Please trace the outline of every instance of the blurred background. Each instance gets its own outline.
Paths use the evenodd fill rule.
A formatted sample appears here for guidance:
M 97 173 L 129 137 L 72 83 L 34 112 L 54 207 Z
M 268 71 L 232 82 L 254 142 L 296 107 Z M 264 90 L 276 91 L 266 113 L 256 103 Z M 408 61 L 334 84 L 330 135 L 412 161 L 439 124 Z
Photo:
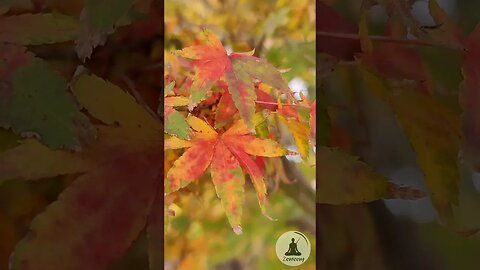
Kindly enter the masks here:
M 162 32 L 163 18 L 163 12 L 160 1 L 153 1 L 148 14 L 137 14 L 131 24 L 118 28 L 115 33 L 109 36 L 106 44 L 95 49 L 91 58 L 84 63 L 79 60 L 74 49 L 75 45 L 73 41 L 48 45 L 28 46 L 29 51 L 33 52 L 36 56 L 47 61 L 52 68 L 66 79 L 71 79 L 78 65 L 83 65 L 94 74 L 114 83 L 123 89 L 138 93 L 146 104 L 153 111 L 157 111 L 159 104 L 159 98 L 163 84 L 163 36 Z M 75 177 L 61 177 L 31 181 L 11 180 L 0 182 L 0 270 L 8 270 L 8 260 L 15 246 L 27 233 L 33 218 L 45 210 L 48 205 L 56 200 L 60 193 L 71 184 Z M 86 1 L 82 0 L 7 0 L 0 2 L 0 13 L 5 16 L 28 13 L 48 13 L 53 12 L 69 15 L 78 19 Z M 140 237 L 122 258 L 112 264 L 111 269 L 148 269 L 147 241 L 144 232 Z M 0 152 L 16 146 L 21 138 L 4 129 L 0 128 Z M 2 8 L 7 4 L 12 7 L 8 10 Z
M 399 200 L 388 200 L 348 206 L 338 206 L 318 205 L 317 210 L 317 269 L 399 269 L 471 270 L 478 269 L 478 255 L 480 251 L 480 236 L 465 237 L 440 225 L 437 218 L 437 213 L 431 202 L 429 196 L 415 201 Z M 416 161 L 416 156 L 404 132 L 398 123 L 390 106 L 362 85 L 356 65 L 353 61 L 341 61 L 333 71 L 329 70 L 319 81 L 317 93 L 318 101 L 323 97 L 327 105 L 323 108 L 331 121 L 329 142 L 359 157 L 394 182 L 427 191 L 423 179 L 423 173 Z M 418 52 L 425 62 L 433 82 L 434 95 L 458 116 L 462 113 L 458 103 L 459 86 L 463 79 L 461 68 L 463 52 L 459 51 L 432 47 L 408 46 Z M 480 204 L 479 175 L 471 171 L 467 164 L 460 163 L 459 205 L 454 209 L 456 216 L 466 228 L 480 228 L 480 218 L 478 211 Z M 461 28 L 467 36 L 480 20 L 479 12 L 480 1 L 437 0 L 438 3 Z M 327 0 L 322 2 L 328 4 L 356 29 L 361 16 L 361 5 L 363 1 L 349 0 Z M 378 5 L 369 10 L 368 24 L 371 35 L 383 35 L 388 16 L 385 9 Z M 425 26 L 432 26 L 436 24 L 430 15 L 427 0 L 411 1 L 398 1 L 404 3 L 413 3 L 412 10 L 413 17 Z M 322 63 L 317 60 L 317 68 L 321 68 Z M 432 121 L 443 121 L 443 119 L 432 119 Z M 319 57 L 326 57 L 319 51 Z

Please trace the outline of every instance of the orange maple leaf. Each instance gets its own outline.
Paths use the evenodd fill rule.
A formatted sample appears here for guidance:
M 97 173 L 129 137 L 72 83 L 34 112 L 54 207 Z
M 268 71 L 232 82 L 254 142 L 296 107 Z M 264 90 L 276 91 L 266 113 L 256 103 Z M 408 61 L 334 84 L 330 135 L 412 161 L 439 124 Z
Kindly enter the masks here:
M 247 126 L 252 127 L 252 118 L 255 112 L 255 102 L 257 98 L 254 85 L 254 79 L 264 82 L 283 92 L 288 92 L 288 87 L 281 74 L 277 69 L 267 62 L 259 58 L 252 56 L 253 52 L 245 53 L 234 53 L 228 54 L 223 46 L 216 36 L 210 31 L 204 30 L 206 45 L 196 45 L 188 47 L 176 52 L 179 56 L 193 60 L 192 65 L 196 68 L 196 72 L 193 81 L 189 107 L 190 111 L 201 101 L 205 98 L 207 92 L 218 79 L 224 78 L 228 86 L 228 90 L 242 118 L 244 119 Z
M 259 204 L 263 214 L 267 216 L 265 208 L 266 198 L 266 188 L 262 171 L 249 155 L 271 157 L 276 157 L 288 154 L 287 150 L 275 141 L 267 139 L 260 139 L 250 134 L 244 121 L 240 120 L 235 123 L 224 133 L 220 135 L 212 127 L 202 120 L 194 116 L 188 116 L 187 121 L 194 131 L 191 140 L 187 141 L 172 137 L 165 141 L 165 149 L 171 149 L 188 148 L 181 157 L 176 160 L 166 176 L 165 191 L 167 195 L 186 186 L 203 174 L 209 166 L 212 178 L 217 194 L 221 200 L 228 219 L 232 227 L 237 234 L 241 233 L 240 221 L 242 212 L 242 205 L 244 201 L 244 171 L 249 174 L 257 193 Z

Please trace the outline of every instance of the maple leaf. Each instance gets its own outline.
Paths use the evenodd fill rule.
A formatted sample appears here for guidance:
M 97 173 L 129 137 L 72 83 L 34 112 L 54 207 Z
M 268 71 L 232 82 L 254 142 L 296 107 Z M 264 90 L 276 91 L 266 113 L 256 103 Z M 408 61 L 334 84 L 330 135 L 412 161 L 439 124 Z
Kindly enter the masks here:
M 224 78 L 228 86 L 228 90 L 241 116 L 250 128 L 252 125 L 252 118 L 255 112 L 255 101 L 257 97 L 255 93 L 254 83 L 253 79 L 257 79 L 270 85 L 281 91 L 288 91 L 288 86 L 278 70 L 264 60 L 250 55 L 252 53 L 232 53 L 228 55 L 224 47 L 215 35 L 210 30 L 204 30 L 206 45 L 196 45 L 188 47 L 176 52 L 176 54 L 184 58 L 193 59 L 192 65 L 197 69 L 193 81 L 189 108 L 193 109 L 199 102 L 205 98 L 207 92 L 218 79 Z
M 416 199 L 426 196 L 425 192 L 420 191 L 407 187 L 402 187 L 388 181 L 386 177 L 376 173 L 366 164 L 360 161 L 355 157 L 334 149 L 320 146 L 317 149 L 317 168 L 319 172 L 318 179 L 318 187 L 316 190 L 316 199 L 317 203 L 323 203 L 337 205 L 369 202 L 380 199 L 391 199 L 395 198 L 410 199 Z
M 105 43 L 108 35 L 112 33 L 119 25 L 123 23 L 122 20 L 125 20 L 133 4 L 133 0 L 87 0 L 85 6 L 80 15 L 80 32 L 77 40 L 75 49 L 80 59 L 84 62 L 92 53 L 94 48 Z
M 302 99 L 298 104 L 286 104 L 289 105 L 297 105 L 295 110 L 294 106 L 287 106 L 281 103 L 280 98 L 278 101 L 278 110 L 279 112 L 278 117 L 281 122 L 286 125 L 292 136 L 294 140 L 299 152 L 302 159 L 306 161 L 309 157 L 310 149 L 310 132 L 311 134 L 310 119 L 312 110 L 311 106 L 312 106 L 311 102 L 301 93 L 300 95 Z M 301 115 L 298 111 L 302 109 L 308 110 L 307 119 Z
M 275 157 L 286 155 L 288 151 L 276 142 L 268 139 L 261 139 L 249 134 L 249 130 L 242 119 L 236 122 L 224 133 L 220 135 L 204 121 L 194 116 L 188 116 L 187 121 L 194 130 L 191 141 L 187 142 L 173 137 L 165 141 L 165 149 L 188 148 L 181 157 L 176 160 L 167 175 L 165 183 L 165 193 L 169 194 L 189 185 L 192 181 L 201 176 L 209 166 L 212 178 L 218 196 L 221 200 L 228 219 L 236 234 L 241 233 L 241 223 L 242 207 L 244 199 L 244 170 L 248 173 L 256 190 L 262 214 L 266 215 L 265 205 L 266 201 L 266 188 L 262 171 L 249 155 Z M 175 140 L 174 144 L 168 140 Z
M 369 72 L 364 72 L 363 77 L 369 89 L 388 103 L 408 138 L 416 155 L 417 163 L 424 173 L 424 180 L 431 193 L 433 203 L 440 215 L 441 221 L 447 221 L 451 219 L 452 211 L 452 206 L 458 203 L 458 184 L 460 180 L 456 157 L 458 152 L 460 132 L 459 119 L 433 96 L 412 88 L 410 85 L 398 83 L 390 86 L 395 90 L 395 94 L 388 88 L 388 84 Z M 442 119 L 442 121 L 435 120 Z
M 255 88 L 256 94 L 258 98 L 257 102 L 262 106 L 274 111 L 278 110 L 280 113 L 278 117 L 287 127 L 290 131 L 299 150 L 302 159 L 307 160 L 310 152 L 310 146 L 309 144 L 310 138 L 315 138 L 310 135 L 315 126 L 304 122 L 297 110 L 292 107 L 294 106 L 282 106 L 280 101 L 275 101 L 273 97 L 261 89 L 261 83 L 260 86 Z M 217 128 L 221 127 L 231 120 L 234 114 L 239 111 L 233 106 L 233 101 L 226 85 L 222 85 L 224 92 L 219 102 L 215 117 L 215 127 Z M 252 122 L 258 134 L 264 134 L 264 138 L 268 137 L 268 123 L 255 118 L 258 114 L 252 117 Z M 311 107 L 316 103 L 310 103 L 302 93 L 302 101 L 300 105 L 308 110 L 309 114 L 316 110 L 315 107 Z M 315 111 L 313 113 L 313 119 L 311 114 L 308 121 L 315 123 Z
M 163 143 L 161 122 L 136 103 L 134 98 L 117 87 L 95 76 L 81 75 L 72 82 L 72 90 L 78 101 L 89 114 L 103 123 L 96 126 L 98 139 L 82 152 L 76 153 L 51 149 L 33 140 L 28 140 L 19 146 L 0 154 L 0 180 L 21 178 L 35 179 L 63 174 L 80 174 L 73 184 L 64 191 L 55 202 L 33 220 L 29 233 L 18 245 L 11 259 L 11 269 L 95 269 L 104 269 L 124 252 L 148 223 L 147 218 L 151 213 L 153 203 L 161 188 L 161 180 L 162 168 L 159 164 L 163 157 L 162 148 Z M 157 235 L 150 227 L 148 233 Z
M 310 146 L 309 142 L 310 140 L 310 130 L 309 125 L 305 123 L 297 120 L 298 119 L 286 117 L 282 115 L 278 115 L 280 121 L 284 123 L 287 127 L 291 134 L 299 151 L 300 155 L 303 160 L 307 160 L 309 156 L 310 150 Z
M 215 128 L 219 128 L 222 127 L 232 120 L 233 116 L 239 111 L 235 106 L 234 102 L 226 84 L 222 82 L 217 85 L 224 90 L 220 99 L 218 103 L 217 109 L 215 113 Z M 257 102 L 259 106 L 266 108 L 273 111 L 279 107 L 275 104 L 275 99 L 267 93 L 256 86 L 255 89 L 255 93 L 257 97 Z
M 89 141 L 93 133 L 86 116 L 82 114 L 73 97 L 67 91 L 67 83 L 62 76 L 50 68 L 46 62 L 36 57 L 31 53 L 27 52 L 25 47 L 9 44 L 0 44 L 0 83 L 4 86 L 0 87 L 0 127 L 11 129 L 14 133 L 29 137 L 35 136 L 47 145 L 53 148 L 60 148 L 64 147 L 77 150 L 81 148 L 82 142 Z

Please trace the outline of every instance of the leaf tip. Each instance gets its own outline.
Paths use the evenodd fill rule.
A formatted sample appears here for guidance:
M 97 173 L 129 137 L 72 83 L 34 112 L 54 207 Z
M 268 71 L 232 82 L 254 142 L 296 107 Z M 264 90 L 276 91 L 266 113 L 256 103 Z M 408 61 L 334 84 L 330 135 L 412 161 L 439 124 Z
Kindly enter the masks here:
M 243 231 L 241 226 L 239 225 L 235 225 L 237 226 L 233 226 L 233 228 L 232 228 L 234 232 L 236 235 L 240 235 L 243 234 Z
M 268 215 L 266 210 L 263 206 L 261 210 L 262 210 L 263 217 L 264 216 L 271 221 L 278 221 L 278 219 L 271 217 L 269 214 Z

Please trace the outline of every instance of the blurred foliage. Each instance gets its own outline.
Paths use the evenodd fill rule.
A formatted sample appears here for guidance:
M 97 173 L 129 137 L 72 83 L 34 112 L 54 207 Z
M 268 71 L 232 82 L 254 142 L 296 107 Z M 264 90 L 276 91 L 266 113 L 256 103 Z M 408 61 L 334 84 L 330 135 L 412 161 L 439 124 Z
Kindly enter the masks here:
M 329 118 L 330 143 L 349 153 L 356 155 L 395 183 L 430 191 L 429 198 L 412 201 L 393 200 L 358 205 L 357 212 L 363 212 L 371 222 L 357 223 L 358 216 L 353 217 L 353 206 L 330 207 L 324 204 L 316 216 L 336 220 L 338 229 L 329 228 L 321 222 L 316 224 L 321 236 L 317 240 L 320 255 L 317 259 L 317 269 L 453 269 L 472 270 L 478 268 L 476 255 L 478 251 L 480 222 L 476 213 L 480 204 L 478 173 L 471 161 L 462 154 L 469 149 L 457 141 L 461 132 L 458 126 L 465 111 L 459 99 L 465 77 L 463 68 L 466 52 L 462 46 L 450 46 L 461 31 L 467 38 L 479 23 L 480 17 L 472 11 L 479 6 L 476 1 L 437 0 L 440 7 L 445 9 L 448 18 L 438 23 L 430 14 L 428 5 L 435 1 L 382 1 L 326 0 L 321 2 L 332 8 L 341 19 L 336 25 L 349 25 L 351 31 L 323 30 L 327 32 L 338 32 L 357 35 L 361 20 L 365 14 L 369 35 L 411 40 L 398 47 L 396 42 L 383 42 L 372 37 L 373 52 L 382 56 L 373 61 L 373 65 L 364 61 L 368 54 L 364 36 L 345 39 L 329 39 L 345 42 L 353 40 L 359 43 L 348 51 L 354 58 L 340 62 L 322 78 L 321 89 L 325 94 L 325 109 Z M 433 151 L 442 144 L 438 139 L 446 134 L 453 135 L 454 139 L 449 142 L 450 154 L 431 159 L 435 165 L 450 159 L 450 165 L 430 169 L 422 163 L 430 158 L 421 158 L 423 151 Z M 454 195 L 452 202 L 452 215 L 446 218 L 435 201 L 430 198 L 439 194 L 433 185 L 442 185 Z M 366 84 L 365 69 L 381 79 L 387 91 L 379 93 L 379 84 Z M 430 83 L 432 92 L 428 96 L 406 99 L 407 91 L 417 91 Z M 408 36 L 395 36 L 393 29 L 400 29 L 406 25 L 410 27 Z M 417 19 L 426 30 L 423 34 L 415 33 L 414 24 Z M 443 26 L 450 20 L 461 27 L 457 32 Z M 442 135 L 440 127 L 451 121 L 453 128 Z M 451 174 L 446 173 L 433 177 L 427 176 L 448 168 L 453 169 Z M 349 222 L 356 222 L 360 228 L 354 229 L 349 227 Z M 347 243 L 343 247 L 322 243 Z M 387 44 L 397 48 L 386 53 Z M 414 44 L 418 41 L 425 41 L 429 46 Z M 424 140 L 424 148 L 419 147 L 419 139 Z M 369 248 L 370 255 L 365 255 L 364 247 Z M 328 65 L 328 61 L 323 61 L 316 66 Z M 399 6 L 407 6 L 403 15 Z M 478 123 L 478 113 L 471 116 Z M 387 21 L 392 32 L 388 32 Z

